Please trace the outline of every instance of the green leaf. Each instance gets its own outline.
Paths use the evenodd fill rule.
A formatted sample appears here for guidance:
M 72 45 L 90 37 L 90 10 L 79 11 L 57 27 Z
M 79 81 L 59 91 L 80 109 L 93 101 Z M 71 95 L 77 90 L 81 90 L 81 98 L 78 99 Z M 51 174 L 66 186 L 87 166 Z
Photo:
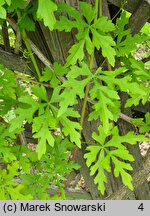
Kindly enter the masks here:
M 105 144 L 106 147 L 117 147 L 118 149 L 118 145 L 120 149 L 125 149 L 123 148 L 125 147 L 120 144 L 125 142 L 133 145 L 136 144 L 138 143 L 136 142 L 139 142 L 148 141 L 148 137 L 147 139 L 144 135 L 138 135 L 134 134 L 134 132 L 133 131 L 129 132 L 123 136 L 119 136 L 119 132 L 117 127 L 114 127 L 112 130 L 112 139 Z
M 134 132 L 129 132 L 129 133 L 122 136 L 119 135 L 119 131 L 117 127 L 113 127 L 113 124 L 110 124 L 109 131 L 107 132 L 105 131 L 103 126 L 102 125 L 98 127 L 99 134 L 94 133 L 92 134 L 92 138 L 97 142 L 95 145 L 89 146 L 86 148 L 87 152 L 84 156 L 85 157 L 87 166 L 90 167 L 90 175 L 95 175 L 95 179 L 94 180 L 95 184 L 98 184 L 98 188 L 103 195 L 105 191 L 105 183 L 107 183 L 107 178 L 105 172 L 105 171 L 110 172 L 112 171 L 112 168 L 110 164 L 111 159 L 114 165 L 114 176 L 117 177 L 121 175 L 123 183 L 127 186 L 132 190 L 133 190 L 132 179 L 131 175 L 127 173 L 126 169 L 130 171 L 134 169 L 132 167 L 127 161 L 133 162 L 134 160 L 133 156 L 131 155 L 124 144 L 124 142 L 127 142 L 131 144 L 136 144 L 137 141 L 143 141 L 148 139 L 144 136 L 142 135 L 135 135 Z M 125 160 L 126 162 L 122 161 Z
M 150 80 L 150 70 L 145 69 L 144 64 L 143 62 L 135 60 L 134 58 L 130 58 L 131 66 L 133 70 L 133 73 L 139 77 L 143 80 Z
M 55 61 L 53 66 L 54 68 L 54 73 L 58 76 L 63 76 L 67 74 L 69 70 L 69 69 L 62 65 L 56 62 Z
M 25 188 L 24 185 L 17 185 L 17 187 L 13 188 L 15 187 L 9 187 L 8 189 L 10 196 L 12 200 L 32 200 L 33 198 L 31 194 L 26 195 L 22 194 L 23 189 Z
M 111 47 L 115 46 L 115 42 L 112 38 L 111 36 L 107 36 L 99 34 L 95 29 L 91 29 L 93 36 L 93 43 L 98 50 L 101 48 L 102 48 L 102 55 L 107 58 L 109 63 L 113 66 L 114 66 L 115 62 L 115 57 L 116 53 L 114 48 Z
M 126 38 L 124 38 L 126 39 L 120 42 L 121 43 L 116 43 L 116 53 L 118 57 L 125 56 L 125 55 L 128 56 L 132 53 L 131 52 L 137 49 L 137 44 L 140 44 L 148 39 L 148 37 L 144 35 L 133 35 L 135 36 L 130 35 L 130 33 L 128 30 L 128 34 Z
M 65 113 L 68 107 L 73 105 L 77 103 L 77 97 L 78 95 L 81 100 L 84 96 L 84 89 L 87 84 L 90 80 L 92 75 L 88 67 L 85 63 L 81 63 L 81 68 L 76 66 L 72 66 L 70 70 L 67 75 L 68 80 L 67 78 L 62 85 L 62 86 L 64 89 L 60 96 L 60 104 L 59 102 L 60 108 L 58 114 L 58 116 L 60 116 L 64 113 Z M 81 75 L 83 76 L 87 76 L 87 78 L 80 80 L 74 79 Z M 80 85 L 80 89 L 79 87 Z M 69 101 L 68 99 L 69 97 Z
M 100 151 L 101 148 L 96 146 L 90 146 L 92 147 L 87 147 L 87 151 L 88 149 L 90 152 L 85 154 L 84 157 L 84 158 L 88 158 L 87 159 L 86 163 L 88 167 L 91 166 L 90 169 L 90 175 L 94 175 L 97 171 L 97 173 L 94 179 L 94 183 L 97 184 L 98 184 L 98 188 L 103 195 L 105 191 L 105 187 L 104 182 L 105 184 L 107 182 L 107 178 L 104 172 L 103 164 L 105 164 L 104 160 L 105 160 L 104 152 L 103 149 Z M 108 159 L 107 167 L 108 165 L 107 170 L 110 170 L 110 159 L 106 158 Z M 97 156 L 98 158 L 97 162 L 93 165 L 93 162 L 96 160 Z M 99 157 L 98 155 L 99 153 Z M 91 165 L 92 163 L 92 167 Z
M 38 0 L 38 7 L 37 14 L 37 18 L 41 20 L 42 18 L 46 27 L 47 25 L 51 31 L 52 29 L 53 31 L 54 25 L 56 22 L 55 16 L 54 15 L 54 11 L 58 10 L 57 9 L 57 5 L 51 0 Z
M 98 184 L 98 188 L 100 191 L 102 195 L 104 195 L 105 189 L 105 183 L 107 183 L 107 178 L 105 174 L 103 169 L 101 168 L 99 168 L 98 171 L 98 173 L 95 178 L 94 181 L 95 184 Z
M 95 28 L 93 29 L 97 29 L 103 32 L 109 32 L 115 30 L 115 27 L 113 23 L 111 23 L 113 22 L 107 19 L 109 18 L 104 16 L 99 18 L 94 22 L 95 23 L 91 26 Z
M 145 124 L 141 126 L 139 130 L 141 134 L 142 133 L 149 133 L 150 131 L 150 114 L 148 111 L 145 115 Z M 144 122 L 143 121 L 143 123 L 144 123 Z
M 10 133 L 9 132 L 8 127 L 7 129 L 5 125 L 4 127 L 1 123 L 0 128 L 0 144 L 1 142 L 0 149 L 0 153 L 2 160 L 3 161 L 7 163 L 9 163 L 15 160 L 16 160 L 16 156 L 12 153 L 12 148 L 9 147 L 8 140 L 9 138 L 13 143 L 12 139 L 14 138 L 12 134 Z
M 11 3 L 11 0 L 5 0 L 8 5 L 12 4 Z
M 72 66 L 70 67 L 70 71 L 68 72 L 67 77 L 69 79 L 73 79 L 77 78 L 81 76 L 86 76 L 91 77 L 92 75 L 92 74 L 88 66 L 85 62 L 81 62 L 80 65 L 80 67 L 76 66 Z
M 1 4 L 0 6 L 0 18 L 2 19 L 6 19 L 6 11 L 4 7 L 3 8 Z
M 41 159 L 42 155 L 46 153 L 46 144 L 48 141 L 49 145 L 53 146 L 54 144 L 54 139 L 49 130 L 48 129 L 46 124 L 44 124 L 42 128 L 41 128 L 39 132 L 34 135 L 34 138 L 39 138 L 39 140 L 38 144 L 36 148 L 36 152 L 38 153 L 38 159 Z M 44 137 L 43 135 L 44 133 Z
M 26 0 L 18 0 L 20 1 L 16 0 L 12 0 L 10 6 L 8 8 L 8 12 L 12 12 L 17 9 L 24 9 L 25 8 Z
M 36 146 L 36 151 L 38 154 L 38 158 L 41 159 L 42 155 L 46 153 L 46 145 L 47 143 L 51 146 L 53 147 L 54 145 L 54 139 L 51 133 L 50 129 L 55 129 L 56 127 L 57 122 L 56 120 L 51 113 L 47 108 L 44 114 L 39 116 L 35 118 L 34 117 L 32 128 L 32 132 L 34 133 L 33 137 L 36 138 L 38 138 L 39 141 L 37 147 Z
M 34 24 L 33 19 L 32 21 L 28 15 L 24 16 L 26 17 L 22 17 L 18 24 L 19 24 L 20 30 L 23 30 L 24 29 L 28 31 L 34 31 L 35 29 L 35 22 Z
M 126 74 L 124 77 L 124 72 L 128 69 L 122 68 L 120 68 L 116 70 L 111 72 L 111 73 L 100 71 L 99 70 L 95 73 L 103 74 L 105 75 L 98 75 L 97 78 L 104 81 L 109 87 L 110 88 L 117 89 L 117 90 L 119 89 L 124 92 L 127 92 L 130 97 L 129 98 L 126 103 L 125 107 L 135 105 L 135 106 L 139 104 L 140 100 L 142 100 L 143 105 L 148 100 L 149 94 L 149 87 L 144 85 L 141 82 L 139 83 L 132 78 L 133 76 L 133 71 L 132 74 Z M 120 74 L 122 74 L 123 76 L 120 78 L 118 78 L 119 73 Z
M 99 100 L 93 105 L 94 110 L 96 110 L 89 114 L 89 121 L 91 121 L 93 119 L 101 118 L 99 119 L 102 121 L 104 129 L 106 132 L 106 134 L 109 130 L 109 120 L 116 120 L 119 112 L 119 106 L 115 106 L 118 105 L 119 105 L 119 97 L 117 92 L 105 86 L 100 85 L 100 83 L 96 81 L 95 82 L 93 87 L 90 91 L 90 96 L 92 100 L 97 99 Z M 112 112 L 112 108 L 114 111 L 114 107 L 116 111 L 114 112 Z
M 124 30 L 125 27 L 129 20 L 130 19 L 126 16 L 126 12 L 124 10 L 121 14 L 120 18 L 117 19 L 117 23 L 116 27 L 117 25 L 115 32 L 115 33 L 117 36 L 117 44 L 121 42 L 122 38 L 126 35 L 130 33 L 130 30 Z
M 42 72 L 42 76 L 40 78 L 40 82 L 46 82 L 50 81 L 52 77 L 53 71 L 49 70 L 51 69 L 47 67 L 46 66 Z
M 128 167 L 127 164 L 121 161 L 120 161 L 114 157 L 112 157 L 112 160 L 115 165 L 114 174 L 117 178 L 119 175 L 120 174 L 122 178 L 122 180 L 125 186 L 128 186 L 129 189 L 133 191 L 132 179 L 131 175 L 124 170 L 124 169 L 131 170 L 129 171 L 133 170 L 131 166 L 131 165 L 128 164 Z
M 100 143 L 101 146 L 104 146 L 106 138 L 108 138 L 106 137 L 110 135 L 108 134 L 112 127 L 111 123 L 110 125 L 109 123 L 109 129 L 107 133 L 106 131 L 102 125 L 99 126 L 98 129 L 100 136 L 95 132 L 92 133 L 92 137 L 96 142 Z
M 68 117 L 68 112 L 67 112 L 58 118 L 63 127 L 62 130 L 65 136 L 69 136 L 68 135 L 70 136 L 70 141 L 75 143 L 80 149 L 81 145 L 81 136 L 79 130 L 81 130 L 82 129 L 79 123 L 77 122 L 71 121 Z M 70 116 L 74 117 L 74 112 L 72 112 L 71 111 Z
M 23 120 L 27 120 L 30 124 L 33 119 L 33 115 L 36 111 L 37 109 L 38 111 L 39 107 L 38 103 L 33 100 L 31 96 L 27 95 L 25 96 L 23 96 L 19 98 L 19 102 L 21 102 L 20 107 L 17 108 L 15 112 L 17 116 L 15 117 L 17 118 L 12 119 L 10 122 L 10 126 L 9 131 L 11 132 L 17 129 L 17 128 L 21 128 L 22 126 Z
M 59 5 L 58 3 L 58 12 L 63 12 L 63 11 L 67 12 L 69 16 L 73 17 L 78 23 L 78 27 L 80 28 L 80 24 L 83 24 L 83 20 L 82 20 L 79 12 L 73 7 L 72 7 L 68 4 L 64 3 L 60 3 Z
M 91 4 L 84 2 L 80 2 L 80 7 L 82 11 L 83 16 L 85 17 L 88 22 L 88 24 L 90 24 L 94 18 L 95 17 L 95 13 L 94 9 L 93 9 Z
M 148 39 L 147 36 L 143 35 L 136 35 L 132 36 L 131 33 L 130 29 L 125 30 L 125 27 L 128 22 L 129 18 L 127 16 L 126 18 L 126 13 L 124 10 L 121 15 L 120 19 L 117 19 L 117 27 L 115 31 L 114 32 L 116 37 L 117 37 L 116 47 L 116 52 L 117 56 L 121 56 L 130 55 L 131 52 L 137 48 L 137 44 L 139 44 Z
M 127 160 L 133 162 L 134 160 L 133 156 L 131 154 L 130 155 L 128 150 L 118 149 L 116 150 L 112 150 L 110 153 L 111 157 L 112 156 L 118 157 L 124 160 Z
M 69 32 L 73 29 L 71 28 L 78 28 L 78 23 L 76 21 L 72 21 L 67 18 L 68 17 L 62 16 L 61 16 L 59 20 L 60 21 L 57 21 L 54 27 L 56 29 L 60 31 L 61 31 L 65 30 L 65 32 Z
M 0 93 L 0 97 L 4 99 L 4 102 L 6 98 L 8 101 L 9 97 L 11 100 L 16 99 L 16 94 L 17 82 L 13 72 L 2 65 L 0 65 L 0 87 L 1 85 Z
M 90 56 L 94 51 L 94 46 L 89 36 L 85 38 L 86 47 L 87 51 L 89 54 Z
M 39 86 L 36 85 L 32 86 L 33 93 L 40 99 L 45 101 L 48 102 L 49 100 L 48 101 L 48 96 L 46 90 L 44 86 Z
M 95 163 L 98 154 L 101 149 L 101 147 L 99 146 L 89 146 L 85 149 L 91 153 L 86 153 L 84 156 L 85 160 L 86 158 L 86 163 L 89 168 L 91 166 L 94 161 Z
M 72 65 L 76 64 L 77 60 L 82 61 L 84 57 L 84 50 L 83 52 L 84 44 L 84 40 L 81 40 L 81 41 L 73 45 L 69 51 L 69 56 L 67 58 L 66 67 L 70 66 L 68 65 Z
M 58 75 L 62 74 L 60 75 L 64 75 L 65 71 L 66 72 L 63 68 L 63 66 L 55 64 L 54 65 L 54 70 L 53 72 L 50 68 L 46 67 L 43 71 L 42 76 L 40 78 L 40 82 L 48 82 L 49 80 L 50 86 L 55 88 L 60 84 L 60 80 L 58 79 L 56 75 L 58 74 Z

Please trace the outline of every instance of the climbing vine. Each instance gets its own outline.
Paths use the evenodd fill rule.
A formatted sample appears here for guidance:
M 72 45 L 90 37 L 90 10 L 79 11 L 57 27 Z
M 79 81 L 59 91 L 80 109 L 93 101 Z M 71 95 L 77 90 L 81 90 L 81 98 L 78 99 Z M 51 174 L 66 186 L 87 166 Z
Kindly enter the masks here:
M 138 133 L 131 131 L 124 135 L 120 135 L 119 129 L 117 124 L 121 111 L 121 105 L 120 92 L 128 93 L 128 98 L 124 107 L 129 107 L 136 106 L 140 103 L 145 104 L 149 99 L 150 87 L 149 89 L 150 72 L 143 62 L 135 59 L 134 52 L 137 48 L 137 44 L 149 41 L 149 33 L 140 32 L 133 36 L 130 30 L 125 28 L 130 19 L 123 9 L 121 15 L 115 24 L 105 16 L 102 15 L 102 7 L 97 0 L 95 2 L 95 6 L 81 1 L 79 11 L 64 2 L 58 4 L 51 0 L 39 0 L 32 4 L 32 1 L 22 0 L 0 0 L 0 23 L 2 24 L 6 20 L 11 27 L 14 28 L 10 21 L 15 20 L 15 24 L 19 30 L 27 53 L 34 67 L 34 77 L 16 72 L 6 68 L 5 65 L 0 65 L 0 168 L 0 195 L 1 199 L 51 199 L 66 198 L 64 188 L 66 177 L 74 170 L 80 169 L 80 166 L 74 161 L 79 150 L 85 142 L 82 135 L 84 124 L 86 108 L 88 103 L 92 104 L 92 109 L 88 116 L 88 121 L 98 120 L 99 124 L 97 132 L 93 131 L 92 136 L 93 142 L 86 143 L 86 152 L 84 156 L 87 166 L 90 170 L 90 175 L 94 175 L 94 181 L 102 195 L 103 195 L 107 186 L 107 172 L 112 174 L 116 177 L 121 176 L 123 184 L 133 190 L 132 177 L 129 171 L 133 170 L 130 162 L 134 162 L 134 157 L 129 151 L 124 143 L 135 145 L 139 142 L 150 140 L 144 136 L 150 129 L 150 113 L 146 113 L 145 118 L 141 119 L 132 119 L 130 123 L 139 128 Z M 42 71 L 38 66 L 37 61 L 32 52 L 32 47 L 27 35 L 28 31 L 35 31 L 35 22 L 43 21 L 44 25 L 51 31 L 55 30 L 60 31 L 70 32 L 75 28 L 75 42 L 70 49 L 64 65 L 56 62 L 50 67 L 46 66 Z M 32 149 L 25 141 L 21 139 L 25 132 L 25 125 L 30 123 L 32 130 L 32 135 L 36 142 L 36 149 Z M 47 190 L 52 186 L 58 186 L 61 193 L 51 196 Z M 103 63 L 97 66 L 95 59 L 95 49 L 103 59 Z M 82 104 L 82 109 L 79 113 L 77 107 L 79 100 Z M 103 64 L 107 65 L 105 70 Z M 50 88 L 51 94 L 48 93 Z

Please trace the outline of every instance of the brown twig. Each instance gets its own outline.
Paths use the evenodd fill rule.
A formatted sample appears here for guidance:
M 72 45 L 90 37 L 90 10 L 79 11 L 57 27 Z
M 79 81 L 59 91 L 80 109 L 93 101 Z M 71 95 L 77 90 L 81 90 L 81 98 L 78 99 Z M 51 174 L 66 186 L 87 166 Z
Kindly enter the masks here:
M 4 43 L 5 51 L 7 52 L 11 52 L 11 49 L 10 44 L 8 31 L 7 22 L 5 21 L 3 21 L 2 30 L 3 39 Z

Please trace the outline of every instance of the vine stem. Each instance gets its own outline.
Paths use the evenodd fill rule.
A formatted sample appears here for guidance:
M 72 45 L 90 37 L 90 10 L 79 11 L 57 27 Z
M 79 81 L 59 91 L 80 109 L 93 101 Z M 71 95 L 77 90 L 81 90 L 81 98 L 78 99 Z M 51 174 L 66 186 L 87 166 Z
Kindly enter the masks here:
M 40 71 L 35 58 L 32 52 L 32 50 L 29 42 L 28 39 L 27 35 L 25 30 L 22 30 L 21 34 L 22 36 L 22 38 L 25 44 L 30 56 L 30 58 L 32 62 L 38 77 L 39 80 L 41 76 Z M 18 21 L 21 17 L 21 15 L 20 11 L 17 11 Z
M 103 11 L 102 4 L 102 0 L 100 0 L 100 5 L 99 6 L 100 10 L 100 14 L 99 14 L 101 18 Z
M 25 44 L 30 56 L 30 58 L 34 66 L 36 72 L 38 76 L 38 78 L 39 80 L 41 76 L 40 71 L 34 56 L 32 52 L 32 50 L 29 42 L 25 31 L 24 29 L 22 32 L 22 37 L 24 41 Z
M 90 88 L 90 84 L 89 82 L 86 86 L 84 100 L 83 99 L 83 104 L 81 112 L 80 124 L 82 128 L 83 126 L 85 117 L 86 107 L 88 100 L 88 96 Z M 96 21 L 98 17 L 98 16 L 99 0 L 96 0 L 95 3 L 95 16 L 94 21 Z M 94 49 L 93 52 L 90 57 L 90 61 L 89 66 L 90 70 L 92 70 L 94 65 Z M 74 161 L 72 160 L 75 160 L 76 157 L 79 149 L 80 148 L 76 146 L 74 150 L 74 152 L 70 159 L 70 160 Z M 80 134 L 81 136 L 82 129 L 80 130 Z
M 83 105 L 81 113 L 80 123 L 81 127 L 83 126 L 85 115 L 86 107 L 88 99 L 88 96 L 90 88 L 90 84 L 88 83 L 85 90 L 85 94 L 84 98 Z M 90 69 L 91 70 L 92 70 L 94 65 L 94 50 L 90 58 L 90 67 L 89 65 Z

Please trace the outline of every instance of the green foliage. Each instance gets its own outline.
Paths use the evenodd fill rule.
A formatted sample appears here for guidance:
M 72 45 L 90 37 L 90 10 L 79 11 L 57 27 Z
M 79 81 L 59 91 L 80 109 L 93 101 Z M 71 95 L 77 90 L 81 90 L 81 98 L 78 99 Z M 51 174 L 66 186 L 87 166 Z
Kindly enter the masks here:
M 143 141 L 145 140 L 145 136 L 141 135 L 136 135 L 132 132 L 130 132 L 123 136 L 119 136 L 119 132 L 117 127 L 112 127 L 112 125 L 111 124 L 109 129 L 110 129 L 108 133 L 103 129 L 105 128 L 101 126 L 97 129 L 99 130 L 99 135 L 94 132 L 92 136 L 93 138 L 97 143 L 97 145 L 88 146 L 86 150 L 89 152 L 84 155 L 88 167 L 90 167 L 90 175 L 95 175 L 94 183 L 99 185 L 97 186 L 103 195 L 105 191 L 105 183 L 107 183 L 107 179 L 105 171 L 110 172 L 114 172 L 114 176 L 117 177 L 120 175 L 122 178 L 123 183 L 127 186 L 132 190 L 133 190 L 132 181 L 131 175 L 125 170 L 132 170 L 132 167 L 127 161 L 131 162 L 135 160 L 134 159 L 133 157 L 129 152 L 124 144 L 122 144 L 126 142 L 132 144 L 136 144 L 137 141 Z M 114 165 L 114 169 L 113 171 L 110 162 L 111 164 L 111 160 Z M 108 140 L 110 141 L 106 141 L 108 136 L 110 136 L 111 134 L 111 139 Z
M 70 48 L 64 66 L 55 61 L 52 68 L 46 67 L 41 72 L 38 80 L 32 77 L 17 73 L 8 69 L 4 66 L 0 64 L 0 184 L 0 199 L 66 199 L 64 188 L 64 182 L 72 170 L 81 168 L 77 164 L 69 159 L 76 147 L 81 148 L 83 143 L 87 143 L 85 156 L 86 163 L 90 170 L 90 175 L 94 175 L 94 181 L 101 193 L 104 194 L 107 184 L 107 172 L 113 174 L 116 178 L 120 176 L 124 185 L 133 190 L 131 171 L 133 170 L 131 163 L 135 160 L 132 154 L 128 151 L 126 143 L 134 146 L 137 142 L 148 141 L 144 134 L 150 131 L 150 113 L 146 113 L 144 119 L 137 118 L 131 120 L 131 124 L 139 128 L 139 133 L 138 135 L 131 131 L 126 134 L 121 136 L 122 131 L 119 130 L 118 121 L 123 103 L 125 103 L 124 108 L 144 104 L 148 101 L 150 96 L 149 86 L 150 74 L 148 68 L 143 62 L 135 59 L 134 54 L 137 48 L 137 44 L 141 44 L 144 40 L 148 45 L 149 32 L 147 27 L 143 28 L 140 33 L 133 36 L 130 29 L 126 29 L 129 19 L 123 11 L 115 26 L 106 16 L 98 17 L 99 13 L 92 5 L 81 1 L 78 10 L 65 3 L 57 4 L 52 0 L 37 0 L 33 3 L 26 0 L 0 0 L 0 19 L 6 20 L 6 13 L 15 16 L 16 22 L 21 33 L 27 31 L 35 31 L 37 21 L 43 22 L 50 31 L 55 30 L 69 32 L 75 31 L 75 42 Z M 98 129 L 98 133 L 93 131 L 91 139 L 93 139 L 93 144 L 87 142 L 85 134 L 86 121 L 91 121 L 94 125 L 94 121 L 99 122 Z M 30 132 L 35 143 L 20 143 L 19 138 L 25 131 L 26 124 L 29 124 L 31 128 Z M 94 56 L 96 50 L 105 59 L 101 65 L 96 66 Z M 49 188 L 53 186 L 57 186 L 62 195 L 59 197 L 56 193 L 53 198 L 49 193 Z M 121 93 L 125 93 L 128 97 L 126 101 L 121 101 Z M 28 42 L 28 57 L 33 57 L 30 45 Z M 35 149 L 31 149 L 29 145 L 33 145 Z
M 14 105 L 16 105 L 15 99 L 16 101 L 17 85 L 16 80 L 14 76 L 13 72 L 7 69 L 2 65 L 0 65 L 0 97 L 0 106 L 1 114 L 7 114 L 7 113 L 11 108 Z
M 53 27 L 55 23 L 55 17 L 53 13 L 53 12 L 57 10 L 57 7 L 55 3 L 51 0 L 38 0 L 38 7 L 37 14 L 37 18 L 41 20 L 42 18 L 46 27 L 47 26 L 51 29 L 49 30 L 53 30 Z
M 21 31 L 25 29 L 25 30 L 30 31 L 34 31 L 35 29 L 35 24 L 27 14 L 26 16 L 21 18 L 18 24 L 19 24 L 20 29 Z
M 0 17 L 1 19 L 5 19 L 6 17 L 6 11 L 4 7 L 2 6 L 6 3 L 5 2 L 4 0 L 0 0 Z
M 19 163 L 15 161 L 16 162 L 12 162 L 10 166 L 9 164 L 6 169 L 1 170 L 0 179 L 0 194 L 1 200 L 8 200 L 10 199 L 15 200 L 19 199 L 24 200 L 32 199 L 32 196 L 30 195 L 25 195 L 21 192 L 24 190 L 24 186 L 23 185 L 18 183 L 14 181 L 12 181 L 12 177 L 13 178 L 18 175 Z
M 139 125 L 141 125 L 140 129 L 140 133 L 148 133 L 150 130 L 150 114 L 148 111 L 145 115 L 145 123 L 141 122 L 143 123 Z
M 115 42 L 109 33 L 110 32 L 114 30 L 115 28 L 112 22 L 108 21 L 107 17 L 102 17 L 97 19 L 97 20 L 93 18 L 95 18 L 95 14 L 94 10 L 90 4 L 85 3 L 81 2 L 80 5 L 81 10 L 83 15 L 87 21 L 87 23 L 81 18 L 81 14 L 78 12 L 73 8 L 66 4 L 62 4 L 58 5 L 58 7 L 59 11 L 63 11 L 66 10 L 66 12 L 74 19 L 69 21 L 66 17 L 62 16 L 60 18 L 57 22 L 55 26 L 55 28 L 59 30 L 60 31 L 64 30 L 67 32 L 71 31 L 72 28 L 77 28 L 78 32 L 76 36 L 79 42 L 73 45 L 69 51 L 69 57 L 68 55 L 66 66 L 73 65 L 78 61 L 76 60 L 83 60 L 84 56 L 84 45 L 86 45 L 87 53 L 92 54 L 95 46 L 99 51 L 101 47 L 103 56 L 106 57 L 111 65 L 114 66 L 116 53 L 114 48 L 112 47 L 115 46 Z M 92 34 L 93 40 L 94 41 L 91 41 L 90 34 Z M 88 14 L 87 12 L 88 9 Z
M 148 36 L 136 34 L 137 35 L 132 36 L 130 32 L 130 29 L 125 30 L 125 25 L 128 23 L 129 17 L 126 16 L 126 11 L 122 12 L 121 16 L 118 20 L 117 18 L 117 27 L 115 31 L 114 30 L 115 36 L 116 37 L 117 37 L 116 47 L 116 52 L 118 57 L 125 56 L 125 55 L 127 56 L 134 50 L 136 50 L 137 44 L 139 44 L 146 40 L 148 40 Z
M 58 114 L 58 116 L 60 116 L 68 110 L 66 109 L 70 106 L 72 106 L 78 103 L 77 99 L 77 95 L 80 99 L 83 99 L 84 97 L 84 89 L 91 79 L 92 74 L 89 69 L 85 63 L 83 63 L 82 62 L 81 67 L 73 66 L 70 69 L 66 77 L 68 77 L 67 78 L 62 85 L 63 88 L 64 86 L 64 90 L 60 95 L 60 108 Z M 77 79 L 80 76 L 84 76 L 85 78 L 81 80 Z M 70 98 L 70 100 L 67 99 Z M 79 87 L 80 85 L 80 89 Z
M 11 4 L 8 5 L 10 5 L 7 10 L 9 11 L 7 12 L 13 12 L 18 9 L 24 9 L 26 5 L 27 0 L 26 2 L 26 0 L 21 0 L 19 1 L 15 0 L 11 0 Z
M 25 188 L 26 193 L 32 194 L 35 200 L 36 199 L 52 199 L 49 194 L 49 187 L 52 186 L 58 186 L 59 190 L 63 190 L 63 181 L 65 180 L 65 176 L 71 172 L 73 168 L 78 170 L 79 166 L 73 162 L 72 163 L 69 159 L 70 154 L 68 150 L 73 147 L 71 143 L 66 139 L 62 140 L 61 136 L 57 136 L 55 140 L 55 143 L 53 147 L 48 146 L 46 154 L 43 155 L 40 161 L 36 161 L 34 162 L 34 166 L 36 166 L 36 173 L 31 174 L 33 175 L 27 174 L 28 175 L 23 174 L 22 173 L 21 178 L 26 189 Z

